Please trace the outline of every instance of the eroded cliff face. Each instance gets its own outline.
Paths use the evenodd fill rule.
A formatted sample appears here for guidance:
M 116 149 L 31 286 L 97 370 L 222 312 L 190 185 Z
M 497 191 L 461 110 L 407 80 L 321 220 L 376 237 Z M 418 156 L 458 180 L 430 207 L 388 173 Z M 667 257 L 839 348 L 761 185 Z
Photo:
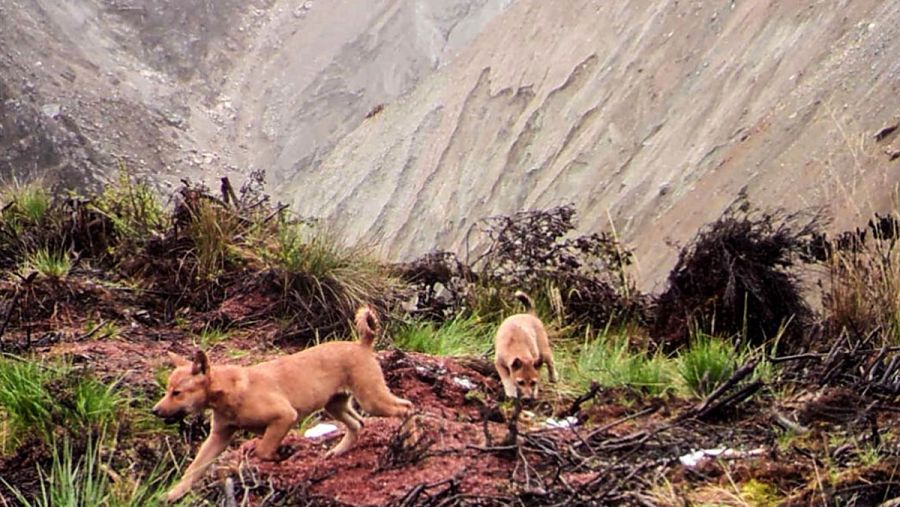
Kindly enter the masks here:
M 247 50 L 228 73 L 213 105 L 216 130 L 208 132 L 210 145 L 221 144 L 224 151 L 232 155 L 238 166 L 264 168 L 274 184 L 317 169 L 322 159 L 340 139 L 362 123 L 368 114 L 408 92 L 424 77 L 430 74 L 480 32 L 488 21 L 504 9 L 510 0 L 384 0 L 361 3 L 354 0 L 323 2 L 280 2 L 268 9 Z M 232 142 L 220 143 L 222 136 Z
M 758 206 L 793 209 L 827 205 L 839 229 L 890 205 L 900 167 L 897 136 L 876 141 L 872 134 L 900 118 L 900 3 L 881 1 L 831 2 L 687 2 L 671 0 L 625 2 L 520 0 L 496 17 L 470 46 L 406 96 L 366 121 L 337 145 L 320 164 L 303 167 L 282 191 L 302 214 L 329 217 L 348 240 L 372 243 L 389 258 L 406 259 L 436 248 L 465 251 L 467 232 L 481 217 L 570 202 L 576 204 L 584 232 L 614 227 L 626 242 L 636 248 L 641 285 L 648 290 L 658 286 L 673 263 L 677 251 L 666 243 L 686 241 L 742 195 Z
M 379 0 L 375 1 L 201 0 L 0 0 L 0 81 L 4 102 L 0 111 L 0 180 L 15 176 L 45 176 L 71 188 L 98 185 L 123 163 L 132 171 L 171 185 L 183 177 L 214 182 L 222 174 L 238 179 L 253 169 L 265 169 L 275 185 L 300 167 L 313 166 L 344 135 L 360 124 L 374 107 L 407 92 L 477 35 L 487 22 L 506 7 L 510 0 Z M 55 178 L 60 168 L 68 168 L 66 178 Z

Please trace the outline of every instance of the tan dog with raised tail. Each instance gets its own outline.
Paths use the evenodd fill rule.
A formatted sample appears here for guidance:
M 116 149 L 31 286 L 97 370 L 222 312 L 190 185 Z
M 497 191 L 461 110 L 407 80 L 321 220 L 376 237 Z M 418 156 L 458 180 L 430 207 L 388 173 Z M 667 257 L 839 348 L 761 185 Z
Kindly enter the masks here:
M 525 307 L 527 313 L 515 314 L 505 319 L 498 329 L 495 339 L 495 365 L 501 379 L 506 396 L 512 398 L 516 397 L 532 399 L 538 397 L 539 381 L 539 369 L 546 363 L 550 382 L 557 383 L 557 375 L 547 333 L 540 319 L 536 316 L 533 302 L 529 296 L 520 291 L 516 291 L 515 296 Z
M 197 413 L 209 408 L 213 413 L 210 434 L 181 480 L 167 495 L 167 501 L 174 501 L 186 494 L 228 444 L 239 429 L 262 435 L 255 447 L 256 457 L 266 460 L 275 460 L 283 437 L 304 418 L 322 407 L 331 417 L 344 423 L 347 431 L 339 444 L 327 453 L 325 457 L 340 455 L 352 447 L 362 426 L 362 417 L 351 407 L 351 396 L 356 399 L 364 411 L 375 416 L 405 417 L 414 408 L 410 401 L 392 395 L 387 386 L 372 347 L 379 321 L 369 307 L 363 307 L 356 313 L 356 325 L 360 338 L 358 342 L 342 341 L 328 342 L 297 353 L 248 367 L 211 365 L 204 352 L 198 351 L 192 361 L 178 355 L 169 353 L 176 367 L 170 375 L 165 395 L 153 408 L 154 414 L 171 422 L 190 413 Z

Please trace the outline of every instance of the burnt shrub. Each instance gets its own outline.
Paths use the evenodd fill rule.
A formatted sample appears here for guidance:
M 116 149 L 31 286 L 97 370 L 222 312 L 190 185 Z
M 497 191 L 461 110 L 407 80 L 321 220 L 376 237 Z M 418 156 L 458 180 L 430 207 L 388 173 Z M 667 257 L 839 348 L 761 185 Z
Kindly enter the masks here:
M 828 283 L 823 298 L 825 332 L 830 339 L 846 333 L 853 339 L 876 338 L 879 344 L 895 344 L 900 336 L 900 248 L 897 243 L 900 238 L 900 220 L 895 213 L 885 215 L 875 215 L 868 223 L 866 228 L 847 231 L 836 236 L 834 240 L 826 242 L 828 255 Z
M 510 216 L 485 218 L 483 231 L 489 240 L 487 249 L 475 262 L 482 283 L 508 290 L 522 289 L 534 293 L 546 290 L 548 286 L 558 290 L 558 299 L 567 317 L 577 324 L 601 328 L 612 323 L 644 319 L 646 314 L 646 298 L 637 291 L 626 270 L 633 260 L 632 253 L 621 245 L 613 234 L 603 232 L 569 237 L 576 226 L 574 209 L 570 204 L 547 209 L 522 211 Z
M 460 312 L 466 305 L 467 288 L 469 283 L 477 280 L 476 274 L 453 253 L 444 251 L 433 251 L 410 262 L 393 264 L 390 269 L 396 277 L 410 285 L 414 293 L 414 307 L 411 312 L 433 320 L 441 321 Z
M 799 344 L 803 331 L 812 320 L 812 313 L 801 294 L 801 283 L 791 269 L 797 263 L 815 261 L 809 247 L 817 236 L 822 217 L 816 213 L 787 214 L 783 212 L 763 213 L 751 209 L 744 201 L 730 208 L 715 222 L 703 228 L 689 244 L 681 249 L 676 265 L 669 274 L 667 289 L 655 299 L 652 335 L 669 350 L 688 343 L 692 325 L 722 335 L 740 337 L 756 345 L 775 337 L 788 322 L 781 344 L 791 348 Z

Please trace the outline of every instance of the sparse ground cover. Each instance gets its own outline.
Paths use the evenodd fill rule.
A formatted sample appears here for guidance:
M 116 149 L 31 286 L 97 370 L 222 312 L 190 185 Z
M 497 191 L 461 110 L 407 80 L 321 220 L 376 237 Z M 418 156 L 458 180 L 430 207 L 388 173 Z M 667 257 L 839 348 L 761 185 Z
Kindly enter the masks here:
M 491 246 L 469 265 L 440 252 L 406 265 L 382 266 L 365 251 L 346 247 L 314 221 L 294 218 L 264 196 L 260 177 L 235 190 L 226 179 L 218 192 L 187 183 L 168 212 L 149 190 L 123 173 L 121 181 L 94 198 L 52 198 L 33 186 L 18 186 L 5 193 L 0 227 L 0 479 L 0 502 L 11 505 L 154 505 L 176 478 L 209 429 L 202 416 L 166 426 L 149 415 L 166 377 L 165 352 L 205 348 L 215 362 L 250 364 L 336 337 L 350 338 L 352 313 L 361 302 L 375 305 L 386 322 L 378 353 L 390 388 L 416 404 L 416 438 L 402 438 L 397 421 L 369 418 L 356 449 L 334 460 L 321 457 L 341 433 L 306 439 L 299 427 L 286 438 L 292 453 L 280 463 L 259 462 L 241 437 L 185 503 L 191 505 L 783 505 L 877 505 L 900 495 L 896 400 L 899 390 L 897 221 L 877 216 L 866 229 L 828 240 L 815 227 L 816 219 L 731 211 L 686 246 L 666 292 L 654 299 L 637 293 L 628 275 L 631 256 L 613 235 L 573 236 L 574 210 L 564 207 L 483 221 Z M 550 330 L 563 382 L 544 387 L 540 402 L 523 406 L 504 399 L 491 363 L 493 332 L 504 316 L 518 311 L 513 290 L 528 290 Z M 818 313 L 805 303 L 797 269 L 815 269 L 824 274 L 824 305 Z M 324 417 L 318 414 L 302 424 L 306 430 Z

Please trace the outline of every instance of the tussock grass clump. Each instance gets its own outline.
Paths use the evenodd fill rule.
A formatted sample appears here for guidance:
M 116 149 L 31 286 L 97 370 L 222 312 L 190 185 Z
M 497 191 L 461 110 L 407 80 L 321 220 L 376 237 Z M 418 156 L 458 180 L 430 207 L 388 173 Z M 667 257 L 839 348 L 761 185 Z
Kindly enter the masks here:
M 157 194 L 147 182 L 136 179 L 130 175 L 124 166 L 120 166 L 119 174 L 116 180 L 105 187 L 102 193 L 88 203 L 88 209 L 106 218 L 112 223 L 113 233 L 124 248 L 132 248 L 143 243 L 152 235 L 163 232 L 169 223 L 166 211 Z
M 42 185 L 40 180 L 22 184 L 15 182 L 0 190 L 0 198 L 2 205 L 0 212 L 0 265 L 11 268 L 21 263 L 23 256 L 40 248 L 46 248 L 54 244 L 52 241 L 55 236 L 63 236 L 57 224 L 61 222 L 58 208 L 54 206 L 53 200 L 49 192 Z
M 72 262 L 68 254 L 65 252 L 56 251 L 45 248 L 39 248 L 34 252 L 30 253 L 23 262 L 19 269 L 20 273 L 24 276 L 33 271 L 45 277 L 55 279 L 61 279 L 66 277 L 72 269 Z
M 813 261 L 808 247 L 817 234 L 819 217 L 815 215 L 752 212 L 745 203 L 725 211 L 719 220 L 701 230 L 692 242 L 681 250 L 676 264 L 669 276 L 667 289 L 656 299 L 652 335 L 672 350 L 689 342 L 691 324 L 696 324 L 703 328 L 714 328 L 725 336 L 739 336 L 758 346 L 776 336 L 786 323 L 792 322 L 781 343 L 789 349 L 802 345 L 803 331 L 812 322 L 812 313 L 802 295 L 801 284 L 791 269 L 799 262 Z
M 243 229 L 240 219 L 233 212 L 206 201 L 201 201 L 194 211 L 189 228 L 190 237 L 193 243 L 193 255 L 196 261 L 196 274 L 201 279 L 209 279 L 217 276 L 225 270 L 229 262 L 235 260 L 238 247 L 240 241 L 238 237 Z
M 831 245 L 831 254 L 828 264 L 828 289 L 823 298 L 826 327 L 829 335 L 836 336 L 848 331 L 853 337 L 868 337 L 873 333 L 882 344 L 897 345 L 900 341 L 900 248 L 896 245 L 900 236 L 900 221 L 895 213 L 870 220 L 866 229 L 842 234 Z
M 489 352 L 492 346 L 495 327 L 486 323 L 474 316 L 463 316 L 459 315 L 440 324 L 427 320 L 416 320 L 406 323 L 402 323 L 397 329 L 392 331 L 391 335 L 394 345 L 404 350 L 412 351 L 441 356 L 483 355 Z
M 9 214 L 15 221 L 22 225 L 36 225 L 42 223 L 51 208 L 52 198 L 40 180 L 23 184 L 15 183 L 5 193 L 5 200 L 10 207 Z
M 294 334 L 313 338 L 319 335 L 345 335 L 350 331 L 348 324 L 357 308 L 364 304 L 372 304 L 383 314 L 388 304 L 400 290 L 400 281 L 364 248 L 356 246 L 345 246 L 327 228 L 304 221 L 290 221 L 283 217 L 280 222 L 274 247 L 269 247 L 266 254 L 278 275 L 277 283 L 283 295 L 283 309 L 300 327 Z
M 16 442 L 30 431 L 45 433 L 52 424 L 53 398 L 45 386 L 51 377 L 50 372 L 38 363 L 7 358 L 0 358 L 0 420 L 3 430 L 3 443 Z
M 687 392 L 699 397 L 703 397 L 709 394 L 724 381 L 732 377 L 737 367 L 738 358 L 733 345 L 728 341 L 702 333 L 697 333 L 691 340 L 690 346 L 686 349 L 682 350 L 677 359 L 677 370 Z
M 83 373 L 76 372 L 66 365 L 48 365 L 11 357 L 1 357 L 0 362 L 0 425 L 3 444 L 16 444 L 31 436 L 39 436 L 47 442 L 57 426 L 76 434 L 81 431 L 90 431 L 110 425 L 115 421 L 124 402 L 114 385 L 107 385 Z

